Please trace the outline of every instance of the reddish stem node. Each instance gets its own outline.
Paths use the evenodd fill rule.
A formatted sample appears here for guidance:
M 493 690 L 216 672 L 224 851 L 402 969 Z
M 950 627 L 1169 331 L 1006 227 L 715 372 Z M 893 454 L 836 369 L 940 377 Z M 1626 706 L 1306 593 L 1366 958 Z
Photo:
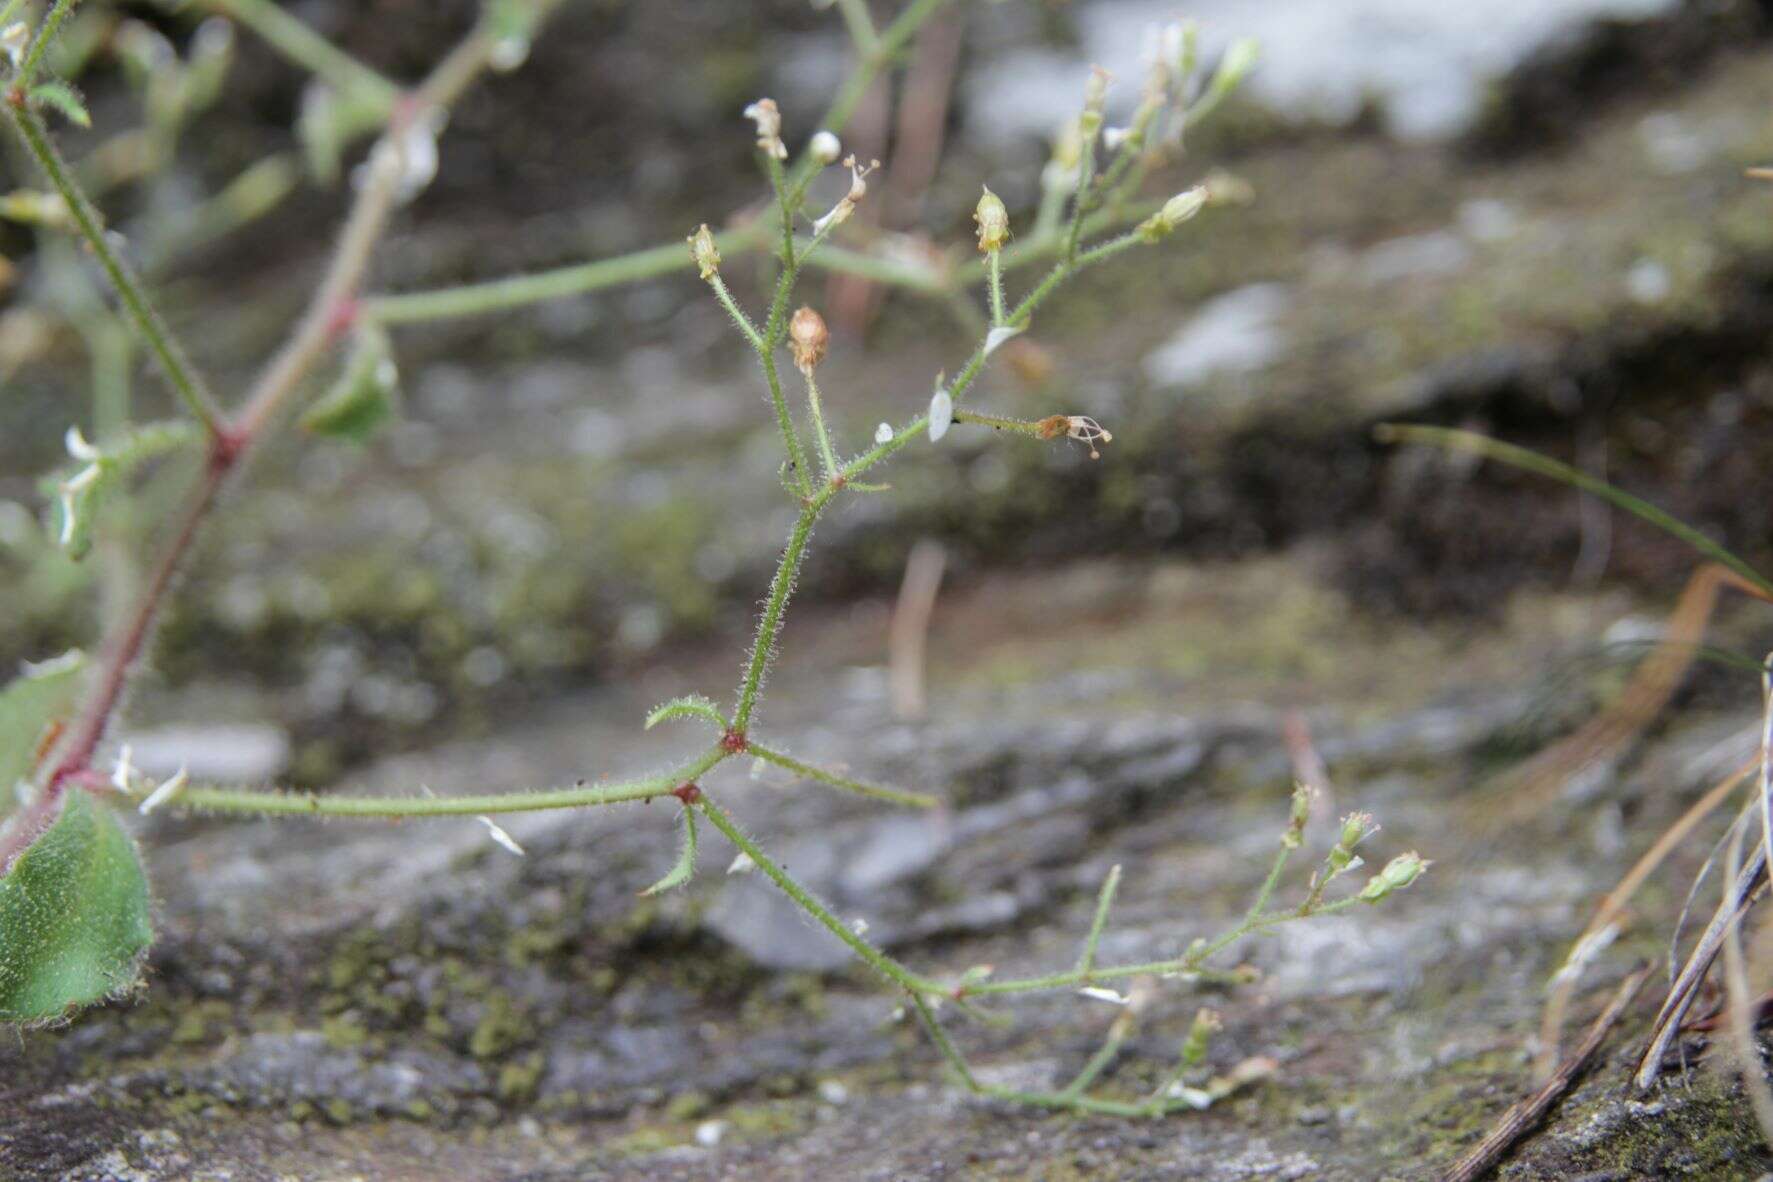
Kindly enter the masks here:
M 673 790 L 671 794 L 675 796 L 687 807 L 696 803 L 703 797 L 699 785 L 692 781 L 684 784 Z
M 726 730 L 723 734 L 720 743 L 721 749 L 730 755 L 744 754 L 748 749 L 748 739 L 745 731 L 734 728 Z
M 328 339 L 336 341 L 341 338 L 354 328 L 360 317 L 363 303 L 354 295 L 346 295 L 337 300 L 329 310 L 325 330 Z

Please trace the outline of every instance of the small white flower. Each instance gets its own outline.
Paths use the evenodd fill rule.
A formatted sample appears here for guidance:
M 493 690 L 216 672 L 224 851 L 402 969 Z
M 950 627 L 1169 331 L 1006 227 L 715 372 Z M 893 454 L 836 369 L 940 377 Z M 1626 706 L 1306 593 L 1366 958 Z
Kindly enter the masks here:
M 953 404 L 951 395 L 945 387 L 938 387 L 932 396 L 928 413 L 928 434 L 932 442 L 938 442 L 944 437 L 952 423 L 953 413 Z
M 780 135 L 782 123 L 780 111 L 774 100 L 766 97 L 758 100 L 744 108 L 743 114 L 755 123 L 757 131 L 757 146 L 766 153 L 778 159 L 785 159 L 788 153 Z
M 1096 1000 L 1119 1006 L 1126 1006 L 1130 1000 L 1127 996 L 1107 988 L 1091 986 L 1079 988 L 1078 993 L 1083 996 Z
M 756 863 L 748 853 L 740 852 L 729 865 L 726 871 L 728 875 L 748 873 L 756 869 Z
M 509 833 L 500 826 L 488 815 L 480 815 L 476 818 L 486 827 L 492 840 L 497 844 L 512 854 L 518 856 L 525 856 L 526 851 Z
M 865 935 L 869 929 L 869 925 L 865 918 L 857 917 L 851 923 L 851 929 L 858 936 Z
M 175 775 L 158 786 L 140 806 L 138 811 L 143 815 L 147 815 L 162 805 L 170 802 L 176 798 L 188 784 L 189 777 L 186 767 L 182 766 Z
M 1172 1098 L 1179 1099 L 1196 1110 L 1204 1110 L 1212 1106 L 1213 1100 L 1212 1094 L 1205 1090 L 1176 1083 L 1169 1088 L 1168 1095 Z
M 718 1120 L 708 1120 L 699 1124 L 695 1131 L 695 1138 L 698 1144 L 706 1148 L 716 1147 L 722 1139 L 728 1126 L 726 1121 Z
M 829 130 L 819 130 L 812 138 L 809 144 L 809 151 L 812 158 L 821 165 L 828 165 L 837 161 L 841 155 L 841 142 L 838 136 Z
M 124 743 L 116 760 L 111 778 L 112 785 L 120 792 L 126 795 L 131 794 L 132 790 L 131 784 L 134 771 L 131 761 L 131 748 L 128 743 Z
M 894 430 L 890 424 L 883 421 L 878 426 L 874 435 L 874 441 L 877 445 L 889 443 L 894 437 Z

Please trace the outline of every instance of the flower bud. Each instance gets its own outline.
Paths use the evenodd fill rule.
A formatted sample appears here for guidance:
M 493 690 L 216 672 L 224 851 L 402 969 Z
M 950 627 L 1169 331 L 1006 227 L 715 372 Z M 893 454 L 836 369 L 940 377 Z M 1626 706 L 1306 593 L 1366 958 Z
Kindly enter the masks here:
M 1281 843 L 1288 849 L 1297 849 L 1302 844 L 1304 832 L 1309 820 L 1315 793 L 1308 784 L 1300 783 L 1295 786 L 1288 828 L 1282 836 Z
M 829 130 L 820 130 L 811 139 L 808 149 L 812 159 L 822 166 L 836 162 L 841 157 L 841 142 L 838 136 Z
M 1431 864 L 1412 851 L 1393 858 L 1378 874 L 1372 877 L 1363 888 L 1358 897 L 1367 903 L 1376 903 L 1394 891 L 1409 887 Z
M 976 207 L 974 217 L 978 227 L 977 233 L 980 252 L 987 253 L 1001 250 L 1008 240 L 1009 230 L 1007 209 L 1001 199 L 985 186 Z
M 1145 241 L 1155 243 L 1168 237 L 1176 227 L 1197 215 L 1207 202 L 1209 193 L 1205 185 L 1197 185 L 1168 199 L 1158 211 L 1138 226 L 1137 231 Z
M 1093 137 L 1102 125 L 1106 94 L 1112 75 L 1100 66 L 1093 66 L 1090 78 L 1086 85 L 1084 110 L 1079 123 L 1080 129 L 1086 138 Z
M 1203 1007 L 1197 1012 L 1182 1047 L 1180 1057 L 1183 1065 L 1191 1067 L 1204 1060 L 1212 1036 L 1222 1029 L 1222 1020 L 1214 1010 Z
M 718 273 L 721 260 L 713 235 L 707 224 L 703 224 L 687 239 L 692 257 L 703 280 L 713 279 Z
M 820 314 L 810 306 L 803 306 L 795 312 L 790 322 L 789 331 L 792 357 L 796 366 L 803 374 L 810 374 L 825 356 L 829 341 L 829 333 L 825 322 Z

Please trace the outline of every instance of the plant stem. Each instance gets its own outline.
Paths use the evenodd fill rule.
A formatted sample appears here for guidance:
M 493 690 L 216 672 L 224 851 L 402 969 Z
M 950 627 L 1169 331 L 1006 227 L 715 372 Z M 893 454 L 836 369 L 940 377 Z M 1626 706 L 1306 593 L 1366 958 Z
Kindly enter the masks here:
M 922 995 L 918 991 L 910 990 L 910 999 L 925 1029 L 966 1087 L 975 1094 L 985 1094 L 987 1090 L 981 1087 L 965 1059 Z
M 705 792 L 696 804 L 711 823 L 717 828 L 795 903 L 848 946 L 861 959 L 887 980 L 903 988 L 916 999 L 920 993 L 940 992 L 940 986 L 915 975 L 861 937 L 775 862 L 744 832 L 730 816 L 716 806 Z
M 779 635 L 786 603 L 791 595 L 805 549 L 820 508 L 826 502 L 822 499 L 815 505 L 809 505 L 800 513 L 773 578 L 770 591 L 748 663 L 734 715 L 733 728 L 742 734 L 748 727 L 765 672 Z
M 968 423 L 1039 437 L 1039 424 L 1034 421 L 992 415 L 958 409 L 954 411 L 953 420 L 958 423 Z
M 888 788 L 850 779 L 800 761 L 778 751 L 750 742 L 747 747 L 747 753 L 805 778 L 863 796 L 915 808 L 935 808 L 940 802 L 934 797 L 927 794 Z
M 36 72 L 61 25 L 79 0 L 55 0 L 53 7 L 42 23 L 27 50 L 23 61 L 13 79 L 14 93 L 21 96 L 28 91 Z
M 762 352 L 765 347 L 762 337 L 747 315 L 739 306 L 717 272 L 709 277 L 708 282 L 736 326 L 755 350 Z
M 693 761 L 669 773 L 616 783 L 579 785 L 552 789 L 456 796 L 367 797 L 329 794 L 289 793 L 195 787 L 184 789 L 169 807 L 199 812 L 375 818 L 428 817 L 493 814 L 589 807 L 652 799 L 670 794 L 675 788 L 702 775 L 729 756 L 717 746 Z
M 1090 928 L 1076 968 L 1087 979 L 1094 969 L 1099 942 L 1105 927 L 1121 877 L 1121 866 L 1117 864 L 1112 867 L 1101 888 Z
M 343 51 L 271 0 L 209 0 L 208 7 L 237 19 L 286 57 L 342 92 L 358 93 L 377 106 L 384 118 L 400 95 L 400 87 Z
M 83 701 L 63 740 L 45 766 L 50 768 L 44 787 L 44 797 L 52 799 L 62 791 L 69 776 L 87 767 L 118 706 L 130 671 L 153 630 L 162 604 L 227 476 L 227 465 L 212 462 L 208 464 L 174 534 L 124 622 L 106 642 L 91 691 Z
M 810 414 L 814 428 L 815 439 L 824 465 L 824 474 L 827 481 L 835 479 L 840 467 L 835 455 L 823 413 L 819 390 L 813 373 L 810 368 L 803 372 L 807 388 Z
M 364 302 L 364 316 L 380 323 L 391 325 L 485 314 L 604 289 L 689 269 L 694 264 L 681 241 L 658 246 L 607 259 L 524 275 L 425 292 L 376 296 Z M 717 245 L 723 255 L 735 255 L 755 249 L 761 239 L 755 226 L 716 236 Z
M 1000 250 L 994 249 L 987 253 L 986 259 L 987 269 L 987 283 L 992 317 L 991 322 L 994 327 L 1004 326 L 1005 320 L 1005 300 L 1003 287 Z
M 103 268 L 133 323 L 146 341 L 184 404 L 214 437 L 221 431 L 220 413 L 212 395 L 153 306 L 134 271 L 115 250 L 104 229 L 101 216 L 85 196 L 66 167 L 36 112 L 25 104 L 6 103 L 6 109 L 19 136 L 69 210 L 86 243 Z
M 865 0 L 837 0 L 837 5 L 858 53 L 865 59 L 875 53 L 878 37 Z

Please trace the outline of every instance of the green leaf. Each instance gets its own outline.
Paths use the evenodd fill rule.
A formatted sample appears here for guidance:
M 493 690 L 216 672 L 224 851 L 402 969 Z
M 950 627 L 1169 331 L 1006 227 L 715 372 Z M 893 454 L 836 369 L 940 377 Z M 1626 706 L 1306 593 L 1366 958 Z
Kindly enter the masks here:
M 313 434 L 364 442 L 395 413 L 398 402 L 398 373 L 386 334 L 378 330 L 367 329 L 358 333 L 350 355 L 335 385 L 302 417 L 302 426 Z
M 152 940 L 148 883 L 133 842 L 110 813 L 96 804 L 85 791 L 66 792 L 60 817 L 15 860 L 0 882 L 0 1021 L 18 1023 L 54 1020 L 127 989 L 137 981 L 139 963 Z
M 659 723 L 686 717 L 700 717 L 723 729 L 728 727 L 729 723 L 712 701 L 701 695 L 693 694 L 676 698 L 659 705 L 647 715 L 644 726 L 649 730 Z
M 58 545 L 77 562 L 90 552 L 96 521 L 109 497 L 144 463 L 185 446 L 198 437 L 197 425 L 186 422 L 151 423 L 133 429 L 120 439 L 101 448 L 89 448 L 73 429 L 69 433 L 71 454 L 77 445 L 85 451 L 75 457 L 75 466 L 46 476 L 40 485 L 45 496 L 51 500 L 51 532 Z
M 36 666 L 27 666 L 24 673 L 0 690 L 0 814 L 13 804 L 15 784 L 28 779 L 35 768 L 40 744 L 52 724 L 72 712 L 81 684 L 84 656 L 76 650 L 56 659 Z
M 32 101 L 57 111 L 72 123 L 84 128 L 91 127 L 91 118 L 78 92 L 66 82 L 53 80 L 37 84 L 30 89 L 29 96 Z
M 649 897 L 684 884 L 691 879 L 695 867 L 697 847 L 697 834 L 694 807 L 686 807 L 683 811 L 685 833 L 678 860 L 664 877 L 640 893 L 642 897 Z

